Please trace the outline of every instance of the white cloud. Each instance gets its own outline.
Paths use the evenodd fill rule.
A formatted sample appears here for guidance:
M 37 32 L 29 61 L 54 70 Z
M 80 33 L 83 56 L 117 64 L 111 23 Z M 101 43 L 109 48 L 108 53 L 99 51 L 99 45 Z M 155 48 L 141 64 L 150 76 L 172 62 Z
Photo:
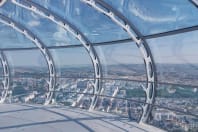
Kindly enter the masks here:
M 153 16 L 153 14 L 152 12 L 150 16 L 149 14 L 149 10 L 148 12 L 144 10 L 146 9 L 139 8 L 137 5 L 134 4 L 133 3 L 129 9 L 130 11 L 131 12 L 136 16 L 140 18 L 145 21 L 154 22 L 175 22 L 178 18 L 177 18 L 174 16 L 160 16 L 162 17 L 156 16 L 157 17 Z M 171 9 L 174 11 L 175 11 L 178 9 L 176 8 Z M 179 19 L 180 19 L 180 20 L 184 18 L 184 17 L 181 16 Z
M 53 34 L 53 38 L 56 40 L 63 41 L 65 41 L 66 35 L 66 31 L 62 28 L 58 26 L 57 27 L 57 31 Z
M 69 44 L 70 45 L 75 43 L 78 44 L 81 43 L 76 39 L 74 37 L 71 33 L 67 31 L 63 28 L 59 26 L 58 27 L 57 25 L 56 30 L 53 34 L 53 39 L 56 40 L 56 45 L 68 45 Z
M 34 27 L 40 25 L 40 22 L 38 21 L 32 21 L 28 22 L 28 25 L 32 27 Z

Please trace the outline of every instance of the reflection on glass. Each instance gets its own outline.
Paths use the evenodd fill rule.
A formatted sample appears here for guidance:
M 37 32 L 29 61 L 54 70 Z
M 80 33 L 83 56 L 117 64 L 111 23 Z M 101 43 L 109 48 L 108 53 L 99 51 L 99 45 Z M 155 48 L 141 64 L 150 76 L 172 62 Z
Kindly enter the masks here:
M 171 0 L 161 0 L 157 2 L 155 0 L 106 0 L 105 1 L 118 10 L 126 17 L 131 21 L 133 25 L 135 25 L 142 34 L 147 35 L 152 34 L 174 30 L 182 28 L 194 26 L 198 25 L 198 12 L 196 7 L 191 3 L 187 0 L 179 0 L 175 1 Z
M 7 99 L 8 102 L 15 103 L 29 103 L 40 104 L 44 104 L 46 97 L 46 93 L 48 90 L 47 78 L 41 77 L 37 78 L 33 77 L 26 77 L 24 78 L 12 78 L 11 85 L 12 92 Z
M 132 120 L 138 121 L 142 113 L 142 109 L 141 104 L 143 104 L 145 99 L 145 95 L 143 90 L 141 89 L 140 85 L 146 85 L 139 82 L 135 82 L 118 80 L 103 80 L 102 85 L 103 89 L 96 106 L 96 110 L 113 113 L 120 114 L 126 117 L 128 117 Z M 55 102 L 60 105 L 72 106 L 79 107 L 85 109 L 89 109 L 93 95 L 93 88 L 94 90 L 93 83 L 94 79 L 78 78 L 74 79 L 70 78 L 58 78 L 57 81 L 57 86 L 55 94 Z M 130 99 L 133 101 L 128 100 L 127 102 L 126 98 Z
M 23 35 L 20 33 L 16 31 L 10 27 L 8 27 L 8 26 L 1 23 L 0 24 L 0 39 L 1 41 L 0 48 L 22 48 L 33 47 L 37 47 L 34 44 Z
M 126 100 L 120 99 L 114 99 L 113 102 L 111 98 L 102 98 L 102 96 L 98 102 L 98 108 L 97 106 L 96 110 L 106 112 L 117 114 L 123 116 L 121 117 L 125 117 L 132 121 L 136 121 L 137 122 L 139 121 L 142 114 L 142 106 L 141 108 L 142 104 L 141 103 L 131 102 Z
M 140 106 L 144 103 L 145 99 L 145 94 L 142 88 L 141 89 L 141 85 L 145 85 L 145 83 L 133 81 L 113 80 L 103 80 L 102 84 L 102 92 L 96 107 L 97 110 L 107 112 L 113 113 L 120 114 L 127 117 L 132 120 L 138 121 L 140 117 L 142 112 L 142 107 Z M 128 99 L 130 100 L 125 100 Z
M 47 19 L 37 14 L 15 5 L 8 1 L 0 10 L 0 12 L 3 12 L 3 14 L 10 17 L 15 20 L 15 21 L 20 23 L 23 25 L 32 32 L 43 41 L 46 46 L 62 46 L 75 44 L 79 44 L 79 41 L 75 38 L 68 32 L 61 27 L 56 24 L 50 20 Z
M 55 99 L 57 104 L 69 106 L 73 106 L 78 107 L 85 109 L 88 109 L 90 105 L 91 101 L 91 97 L 93 96 L 93 90 L 91 86 L 90 88 L 90 84 L 94 83 L 93 82 L 93 80 L 82 78 L 78 78 L 74 79 L 70 78 L 58 78 L 57 81 L 57 86 L 55 94 Z M 83 93 L 85 94 L 82 94 Z
M 36 2 L 42 6 L 46 7 L 48 9 L 57 13 L 61 16 L 69 21 L 77 27 L 87 38 L 89 38 L 92 43 L 102 42 L 107 41 L 118 40 L 128 38 L 128 34 L 125 33 L 125 31 L 114 23 L 107 17 L 93 9 L 79 0 L 65 0 L 57 2 L 58 1 L 51 0 L 45 1 L 35 0 Z

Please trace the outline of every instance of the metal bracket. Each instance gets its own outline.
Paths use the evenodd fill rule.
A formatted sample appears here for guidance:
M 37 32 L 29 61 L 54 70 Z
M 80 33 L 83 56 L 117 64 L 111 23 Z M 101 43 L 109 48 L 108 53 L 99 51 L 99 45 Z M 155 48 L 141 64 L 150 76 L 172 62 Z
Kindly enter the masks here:
M 27 38 L 33 42 L 40 50 L 45 58 L 47 62 L 49 71 L 49 80 L 47 81 L 48 85 L 48 90 L 49 90 L 47 94 L 45 95 L 47 96 L 45 101 L 45 105 L 49 104 L 51 101 L 53 95 L 54 87 L 55 89 L 56 77 L 56 73 L 54 63 L 50 53 L 41 40 L 29 30 L 20 24 L 16 22 L 10 18 L 0 13 L 0 22 L 12 28 L 22 34 Z

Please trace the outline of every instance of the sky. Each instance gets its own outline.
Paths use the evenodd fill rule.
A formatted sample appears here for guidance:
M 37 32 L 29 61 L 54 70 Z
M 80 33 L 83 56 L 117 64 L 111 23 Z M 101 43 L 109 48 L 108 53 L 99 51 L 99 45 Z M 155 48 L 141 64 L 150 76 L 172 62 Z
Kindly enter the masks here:
M 167 0 L 163 0 L 159 2 L 155 0 L 148 1 L 144 0 L 114 0 L 105 0 L 110 3 L 127 17 L 131 22 L 135 24 L 142 34 L 158 33 L 159 32 L 181 28 L 194 25 L 198 25 L 198 10 L 190 3 L 186 0 L 177 1 Z M 55 11 L 63 17 L 74 23 L 90 40 L 95 42 L 108 40 L 109 41 L 119 39 L 124 39 L 128 37 L 128 34 L 106 17 L 92 9 L 86 5 L 77 1 L 69 1 L 61 4 L 56 4 L 52 6 L 52 3 L 43 5 Z M 147 40 L 153 54 L 156 63 L 165 63 L 176 64 L 191 63 L 196 64 L 198 61 L 198 36 L 198 31 L 186 33 L 171 36 Z M 17 21 L 20 22 L 27 27 L 41 39 L 46 46 L 55 46 L 80 44 L 80 42 L 74 38 L 71 34 L 59 26 L 46 19 L 36 14 L 20 8 L 16 10 L 13 4 L 8 3 L 5 7 L 1 8 L 0 12 L 10 16 Z M 106 46 L 97 46 L 96 50 L 103 64 L 143 64 L 143 61 L 140 52 L 134 43 L 122 43 L 122 44 Z M 72 49 L 51 50 L 51 54 L 55 59 L 55 63 L 60 66 L 71 65 L 84 65 L 91 64 L 90 58 L 84 48 L 70 48 Z M 8 57 L 11 64 L 18 66 L 38 66 L 41 64 L 46 65 L 45 60 L 40 51 L 23 51 L 9 52 L 9 51 L 5 53 Z M 4 25 L 0 24 L 0 39 L 2 40 L 2 44 L 0 44 L 0 48 L 13 47 L 36 47 L 33 43 L 16 31 Z M 67 11 L 64 14 L 58 11 L 59 8 L 62 12 Z

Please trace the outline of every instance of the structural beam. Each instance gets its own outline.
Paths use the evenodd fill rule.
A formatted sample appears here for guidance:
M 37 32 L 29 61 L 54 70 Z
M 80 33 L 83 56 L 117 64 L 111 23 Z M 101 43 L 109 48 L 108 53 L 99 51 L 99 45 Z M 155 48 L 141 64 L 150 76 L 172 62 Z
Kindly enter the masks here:
M 198 8 L 198 0 L 188 0 L 197 8 Z
M 88 53 L 92 61 L 94 68 L 95 77 L 94 84 L 94 92 L 95 94 L 93 98 L 91 103 L 90 110 L 94 109 L 96 105 L 98 98 L 97 94 L 100 94 L 101 90 L 101 83 L 102 73 L 102 69 L 99 58 L 94 48 L 91 43 L 79 29 L 65 19 L 64 19 L 58 15 L 51 11 L 31 1 L 27 0 L 23 0 L 15 1 L 17 0 L 12 0 L 12 4 L 13 3 L 16 5 L 26 9 L 42 16 L 43 17 L 48 19 L 55 23 L 70 33 L 81 42 L 81 43 Z
M 49 90 L 47 94 L 46 93 L 46 98 L 45 103 L 46 105 L 50 103 L 52 99 L 54 88 L 55 88 L 56 78 L 55 79 L 56 73 L 54 63 L 54 62 L 49 51 L 48 50 L 45 46 L 43 42 L 35 35 L 29 30 L 27 28 L 16 22 L 10 18 L 0 13 L 0 22 L 12 28 L 22 34 L 27 38 L 33 42 L 40 50 L 45 58 L 47 62 L 49 71 L 49 80 L 47 81 L 48 85 L 48 90 Z
M 2 64 L 3 70 L 3 82 L 2 80 L 3 86 L 3 90 L 1 94 L 2 94 L 0 99 L 0 103 L 4 103 L 9 93 L 10 87 L 10 70 L 7 59 L 3 52 L 4 51 L 0 51 L 0 60 Z
M 5 4 L 5 2 L 8 0 L 0 0 L 0 7 Z
M 172 30 L 170 31 L 164 32 L 142 36 L 141 39 L 146 39 L 144 40 L 157 38 L 169 36 L 176 35 L 180 34 L 185 33 L 196 31 L 198 30 L 198 25 L 194 26 L 178 29 L 176 30 Z M 110 45 L 126 43 L 132 42 L 134 41 L 130 38 L 128 39 L 124 39 L 120 40 L 110 41 L 104 42 L 92 43 L 93 46 L 97 46 Z M 76 45 L 72 45 L 58 46 L 49 46 L 46 48 L 51 49 L 56 49 L 67 48 L 71 48 L 82 47 L 82 44 L 74 44 Z M 39 49 L 36 47 L 28 47 L 26 48 L 4 48 L 0 50 L 5 51 L 11 51 L 22 50 L 26 50 Z M 139 39 L 138 37 L 137 39 Z
M 108 17 L 115 23 L 119 26 L 123 28 L 129 35 L 136 44 L 140 51 L 142 55 L 143 60 L 144 60 L 147 73 L 147 87 L 143 89 L 145 91 L 146 95 L 146 102 L 143 106 L 143 113 L 140 120 L 140 123 L 145 122 L 149 119 L 150 113 L 151 115 L 152 106 L 155 100 L 155 90 L 157 82 L 157 77 L 155 69 L 155 64 L 149 47 L 146 41 L 143 39 L 141 34 L 129 20 L 119 12 L 111 6 L 102 0 L 83 0 L 81 1 L 87 4 L 99 12 L 107 16 Z

